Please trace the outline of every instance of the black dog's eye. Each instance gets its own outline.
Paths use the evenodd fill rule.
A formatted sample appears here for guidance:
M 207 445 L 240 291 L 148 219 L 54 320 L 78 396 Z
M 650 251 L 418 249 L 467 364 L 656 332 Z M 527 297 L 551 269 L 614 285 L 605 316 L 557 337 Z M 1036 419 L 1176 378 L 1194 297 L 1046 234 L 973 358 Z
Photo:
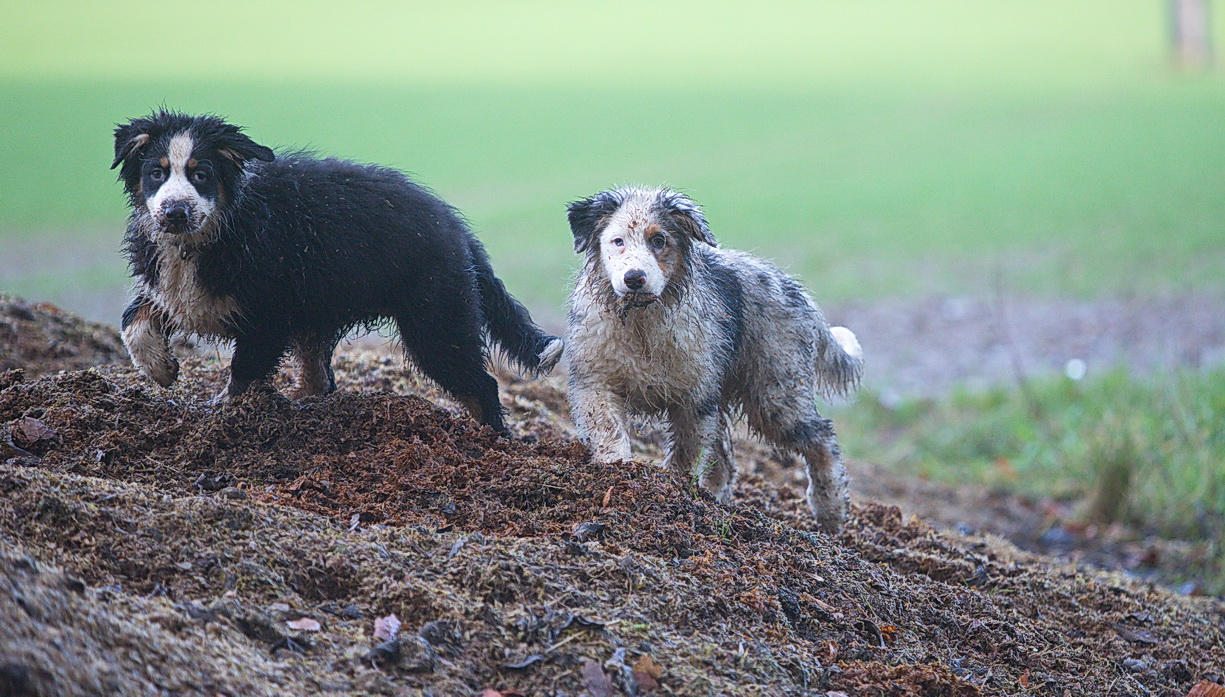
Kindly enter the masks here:
M 192 173 L 191 178 L 193 182 L 198 183 L 203 183 L 208 181 L 209 177 L 208 173 L 202 170 L 197 169 Z
M 165 171 L 159 167 L 155 167 L 149 171 L 149 175 L 150 179 L 156 182 L 161 182 L 165 180 Z
M 667 244 L 666 238 L 662 235 L 658 235 L 650 239 L 650 243 L 653 248 L 657 250 L 662 250 Z
M 618 247 L 621 247 L 625 245 L 623 238 L 616 238 L 612 240 L 613 244 Z

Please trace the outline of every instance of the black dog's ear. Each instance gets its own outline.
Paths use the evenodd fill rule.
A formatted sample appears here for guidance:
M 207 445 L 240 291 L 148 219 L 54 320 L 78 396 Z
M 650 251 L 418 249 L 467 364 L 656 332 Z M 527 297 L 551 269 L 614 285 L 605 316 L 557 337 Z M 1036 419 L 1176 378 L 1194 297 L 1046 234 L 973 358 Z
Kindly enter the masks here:
M 672 216 L 680 230 L 695 239 L 717 248 L 717 241 L 710 230 L 701 208 L 686 195 L 672 190 L 664 190 L 660 197 L 661 204 L 667 213 Z
M 623 201 L 616 191 L 604 191 L 596 195 L 575 201 L 568 205 L 568 219 L 574 238 L 574 248 L 576 253 L 584 253 L 590 248 L 597 232 L 606 218 L 617 210 Z
M 150 142 L 151 136 L 147 128 L 149 124 L 147 120 L 142 119 L 133 121 L 126 124 L 117 126 L 114 132 L 115 138 L 115 157 L 109 169 L 114 169 L 128 159 L 135 155 Z
M 219 153 L 241 166 L 248 160 L 253 159 L 269 162 L 275 161 L 275 153 L 269 148 L 258 144 L 241 132 L 239 127 L 226 124 L 224 132 L 220 135 L 217 148 Z

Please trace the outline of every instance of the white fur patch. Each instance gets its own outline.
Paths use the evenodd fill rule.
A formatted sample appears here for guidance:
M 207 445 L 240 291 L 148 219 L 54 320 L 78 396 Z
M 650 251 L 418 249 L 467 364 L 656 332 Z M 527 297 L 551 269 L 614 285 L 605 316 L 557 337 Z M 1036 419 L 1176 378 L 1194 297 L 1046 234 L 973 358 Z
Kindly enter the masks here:
M 160 309 L 166 313 L 175 329 L 186 333 L 209 337 L 228 338 L 231 332 L 225 321 L 238 313 L 238 306 L 233 298 L 215 296 L 207 292 L 199 281 L 195 259 L 190 256 L 184 258 L 177 248 L 162 244 L 159 248 L 159 275 L 157 288 L 146 288 L 146 292 Z
M 161 329 L 153 320 L 139 317 L 122 330 L 122 340 L 130 355 L 133 365 L 145 375 L 164 387 L 168 387 L 177 377 L 178 365 L 168 345 L 166 338 Z
M 831 334 L 845 353 L 858 360 L 862 360 L 863 354 L 862 349 L 854 333 L 847 328 L 839 326 L 830 327 Z
M 547 345 L 539 354 L 539 372 L 545 373 L 551 370 L 558 363 L 562 356 L 564 348 L 564 343 L 562 339 L 556 338 Z
M 189 133 L 179 133 L 172 138 L 169 144 L 167 157 L 170 169 L 166 180 L 146 202 L 149 211 L 159 226 L 165 225 L 165 210 L 171 203 L 187 201 L 190 211 L 189 216 L 193 230 L 202 226 L 214 209 L 214 202 L 200 195 L 189 179 L 188 164 L 195 145 Z

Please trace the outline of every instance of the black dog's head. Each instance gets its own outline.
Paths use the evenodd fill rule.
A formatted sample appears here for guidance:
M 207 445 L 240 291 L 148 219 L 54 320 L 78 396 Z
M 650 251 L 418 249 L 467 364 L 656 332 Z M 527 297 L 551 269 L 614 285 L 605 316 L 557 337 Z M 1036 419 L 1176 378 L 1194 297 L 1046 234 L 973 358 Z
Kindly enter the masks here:
M 115 128 L 115 158 L 110 168 L 121 167 L 119 174 L 134 210 L 147 212 L 152 223 L 151 236 L 154 240 L 179 238 L 186 241 L 212 227 L 208 225 L 212 215 L 233 193 L 248 159 L 271 161 L 275 159 L 272 150 L 256 143 L 242 133 L 240 128 L 213 116 L 195 116 L 160 110 L 145 117 L 136 119 Z

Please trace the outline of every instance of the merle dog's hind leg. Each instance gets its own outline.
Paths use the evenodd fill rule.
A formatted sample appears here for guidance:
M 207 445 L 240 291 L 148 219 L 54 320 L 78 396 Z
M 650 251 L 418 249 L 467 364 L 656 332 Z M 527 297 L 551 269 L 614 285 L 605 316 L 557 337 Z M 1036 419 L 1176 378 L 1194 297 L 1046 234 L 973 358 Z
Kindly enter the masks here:
M 472 305 L 456 301 L 445 308 L 424 312 L 400 313 L 395 317 L 404 347 L 425 374 L 464 405 L 474 419 L 500 432 L 507 432 L 499 399 L 497 381 L 486 371 L 484 346 L 480 319 Z M 445 317 L 445 321 L 438 321 L 440 317 Z
M 836 534 L 842 531 L 849 506 L 849 482 L 832 422 L 820 416 L 814 405 L 806 404 L 792 412 L 795 418 L 778 421 L 771 420 L 758 409 L 748 410 L 750 425 L 778 447 L 800 456 L 804 461 L 808 479 L 807 500 L 820 528 L 827 533 Z M 778 410 L 768 415 L 779 416 Z
M 307 397 L 328 394 L 337 390 L 331 362 L 337 341 L 332 337 L 301 339 L 295 344 L 294 351 L 297 361 L 297 369 L 296 384 L 289 396 L 296 400 Z

